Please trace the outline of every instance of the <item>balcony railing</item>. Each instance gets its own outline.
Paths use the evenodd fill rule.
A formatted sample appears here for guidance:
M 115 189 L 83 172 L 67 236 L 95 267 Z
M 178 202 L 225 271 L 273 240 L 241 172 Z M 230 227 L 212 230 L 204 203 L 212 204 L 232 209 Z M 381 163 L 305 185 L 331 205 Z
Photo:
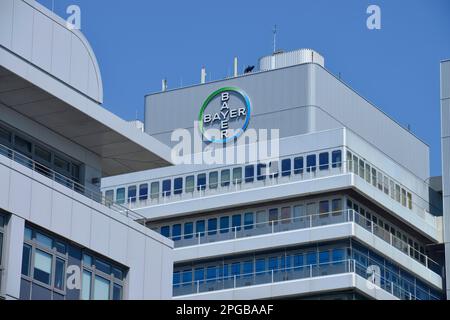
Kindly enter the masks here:
M 271 234 L 288 231 L 305 229 L 344 223 L 355 223 L 371 233 L 420 263 L 432 271 L 440 275 L 442 270 L 439 264 L 398 237 L 380 227 L 373 222 L 352 209 L 346 209 L 337 211 L 276 220 L 266 222 L 250 224 L 214 230 L 171 237 L 175 244 L 175 248 L 198 245 L 223 241 L 252 237 L 260 235 Z
M 396 282 L 386 279 L 380 275 L 371 275 L 367 267 L 361 264 L 354 259 L 348 259 L 337 261 L 270 270 L 253 272 L 249 273 L 229 276 L 225 276 L 208 279 L 180 283 L 173 286 L 173 296 L 181 296 L 197 294 L 208 292 L 241 288 L 265 284 L 270 284 L 303 279 L 310 279 L 323 276 L 351 273 L 355 273 L 368 281 L 367 285 L 383 290 L 402 300 L 438 300 L 440 299 L 429 292 L 425 292 L 413 283 L 407 283 L 410 290 L 406 290 L 397 283 L 402 282 L 408 282 L 408 280 L 399 277 Z
M 88 189 L 83 185 L 59 173 L 20 153 L 1 144 L 0 145 L 0 155 L 4 156 L 28 168 L 33 171 L 38 173 L 57 183 L 90 199 L 107 207 L 140 223 L 145 225 L 145 218 L 128 208 L 105 198 L 101 192 Z

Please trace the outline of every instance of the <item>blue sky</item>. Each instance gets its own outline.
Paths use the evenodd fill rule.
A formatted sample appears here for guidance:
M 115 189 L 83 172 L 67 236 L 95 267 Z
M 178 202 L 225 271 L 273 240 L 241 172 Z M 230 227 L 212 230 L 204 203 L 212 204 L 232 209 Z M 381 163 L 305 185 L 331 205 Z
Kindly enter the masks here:
M 231 74 L 233 56 L 238 55 L 241 69 L 247 65 L 256 65 L 258 57 L 272 53 L 272 29 L 274 24 L 278 25 L 278 48 L 286 50 L 301 48 L 313 48 L 325 56 L 327 69 L 336 74 L 340 73 L 345 82 L 405 127 L 409 125 L 414 133 L 431 147 L 431 175 L 437 175 L 441 173 L 440 160 L 439 61 L 450 57 L 450 0 L 371 0 L 264 1 L 169 0 L 161 1 L 135 0 L 119 1 L 97 0 L 54 0 L 55 13 L 67 18 L 66 9 L 69 4 L 79 4 L 82 15 L 82 31 L 90 42 L 98 58 L 104 83 L 105 107 L 125 119 L 143 118 L 144 95 L 161 89 L 161 78 L 168 78 L 170 88 L 199 83 L 201 66 L 206 65 L 210 79 L 218 79 Z M 369 31 L 366 26 L 366 9 L 371 4 L 379 5 L 382 13 L 382 30 Z M 39 0 L 50 8 L 52 0 Z

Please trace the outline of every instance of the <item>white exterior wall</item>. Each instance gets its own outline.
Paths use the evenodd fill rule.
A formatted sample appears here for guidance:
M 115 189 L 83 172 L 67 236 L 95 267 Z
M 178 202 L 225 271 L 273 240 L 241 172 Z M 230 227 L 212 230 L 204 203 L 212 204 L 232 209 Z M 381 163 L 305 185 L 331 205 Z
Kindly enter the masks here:
M 129 271 L 126 281 L 125 298 L 130 299 L 170 299 L 172 292 L 172 253 L 173 243 L 155 232 L 110 209 L 68 189 L 37 173 L 0 155 L 0 208 L 12 214 L 10 230 L 7 235 L 8 246 L 5 254 L 6 262 L 6 293 L 9 299 L 18 299 L 20 290 L 20 272 L 21 268 L 24 224 L 28 221 L 102 255 L 128 267 Z

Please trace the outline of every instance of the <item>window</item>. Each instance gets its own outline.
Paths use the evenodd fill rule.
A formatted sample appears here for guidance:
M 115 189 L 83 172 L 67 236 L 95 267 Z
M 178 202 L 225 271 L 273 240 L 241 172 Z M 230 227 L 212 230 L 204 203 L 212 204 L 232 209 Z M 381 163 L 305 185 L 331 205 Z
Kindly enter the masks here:
M 338 215 L 342 214 L 342 200 L 340 199 L 333 199 L 332 202 L 332 207 L 331 212 L 332 210 L 333 215 Z
M 148 198 L 148 184 L 141 184 L 139 187 L 139 199 L 140 201 L 147 200 Z
M 196 222 L 196 235 L 197 237 L 201 237 L 205 236 L 205 220 L 199 220 L 197 221 Z
M 400 202 L 401 198 L 400 200 L 401 196 L 400 187 L 397 183 L 395 186 L 395 200 L 398 202 Z
M 107 202 L 108 203 L 110 204 L 114 202 L 114 190 L 107 190 L 105 193 L 105 198 Z
M 303 157 L 298 157 L 294 159 L 294 174 L 303 174 L 304 170 L 304 162 Z
M 209 188 L 212 189 L 216 189 L 218 186 L 218 172 L 216 171 L 209 173 Z
M 315 172 L 316 170 L 316 155 L 308 155 L 307 158 L 307 172 Z
M 359 161 L 359 168 L 358 172 L 360 177 L 363 179 L 365 179 L 365 163 L 361 158 Z
M 301 269 L 298 267 L 302 267 L 304 264 L 303 254 L 295 254 L 293 257 L 293 262 L 295 270 Z
M 93 299 L 96 300 L 109 300 L 109 298 L 110 282 L 104 278 L 97 275 L 95 276 L 94 285 L 94 294 Z
M 245 181 L 246 183 L 250 183 L 254 181 L 254 165 L 249 165 L 245 167 Z
M 235 167 L 237 168 L 233 168 L 233 184 L 241 184 L 242 182 L 242 168 L 240 167 Z
M 230 170 L 228 169 L 226 169 L 221 171 L 221 186 L 229 186 L 230 184 Z
M 383 185 L 383 190 L 385 194 L 389 195 L 389 178 L 386 176 L 384 176 Z
M 179 195 L 177 194 L 182 194 L 183 190 L 183 178 L 175 178 L 174 181 L 174 194 Z
M 171 194 L 171 180 L 164 180 L 162 183 L 162 196 L 165 197 L 170 196 Z
M 336 150 L 332 152 L 332 168 L 340 168 L 342 165 L 342 151 L 340 150 Z
M 184 224 L 184 238 L 187 239 L 191 239 L 193 236 L 193 222 L 188 222 Z
M 113 287 L 113 296 L 112 300 L 122 300 L 123 296 L 122 292 L 123 292 L 122 288 L 123 287 L 117 284 L 114 284 Z
M 33 274 L 34 279 L 39 281 L 48 285 L 50 285 L 52 265 L 52 256 L 49 254 L 45 252 L 38 249 L 36 249 L 34 259 L 34 276 Z
M 5 129 L 0 127 L 0 141 L 4 143 L 5 141 L 8 145 L 11 141 L 11 138 L 12 134 L 8 131 Z
M 242 221 L 241 220 L 241 215 L 239 214 L 237 214 L 232 216 L 232 225 L 233 231 L 237 231 L 241 230 Z
M 340 262 L 344 260 L 345 253 L 344 249 L 333 249 L 332 256 L 333 263 L 334 262 Z
M 304 206 L 302 205 L 296 205 L 298 206 L 294 206 L 293 211 L 293 221 L 295 222 L 299 222 L 301 217 L 305 215 L 304 210 Z
M 214 280 L 217 278 L 217 272 L 218 270 L 216 266 L 210 266 L 207 268 L 206 275 L 207 281 Z
M 173 285 L 174 287 L 178 287 L 180 283 L 180 273 L 181 272 L 177 271 L 173 273 Z
M 372 184 L 375 188 L 377 185 L 377 172 L 375 168 L 372 168 Z
M 36 155 L 36 160 L 44 161 L 46 164 L 50 164 L 51 160 L 51 152 L 39 146 L 35 145 L 34 151 L 35 157 Z
M 315 265 L 317 262 L 317 257 L 316 252 L 308 252 L 306 256 L 306 259 L 307 265 Z
M 22 264 L 21 271 L 22 275 L 29 276 L 30 274 L 31 253 L 31 246 L 24 244 L 23 247 L 23 251 Z
M 377 185 L 378 189 L 382 191 L 383 189 L 383 175 L 382 173 L 378 171 L 377 181 Z
M 132 186 L 128 187 L 128 201 L 131 202 L 136 202 L 136 193 L 137 191 L 136 186 Z
M 271 161 L 269 167 L 269 173 L 271 178 L 277 178 L 279 175 L 279 162 L 277 161 Z
M 116 202 L 119 204 L 124 204 L 125 202 L 125 188 L 120 188 L 116 190 Z
M 173 241 L 177 241 L 181 240 L 181 224 L 176 224 L 172 226 L 172 239 Z
M 266 263 L 265 259 L 257 259 L 255 263 L 255 270 L 257 274 L 260 273 L 264 272 L 266 269 Z
M 194 192 L 195 188 L 195 177 L 193 176 L 190 176 L 186 177 L 186 193 L 190 193 Z
M 15 135 L 15 144 L 16 150 L 23 152 L 26 154 L 30 154 L 31 152 L 32 146 L 31 142 L 28 141 L 19 136 Z
M 197 281 L 202 282 L 204 279 L 204 268 L 200 267 L 201 268 L 196 268 L 194 271 L 194 281 L 197 282 Z
M 84 300 L 90 300 L 91 298 L 91 286 L 92 276 L 91 272 L 84 270 L 83 273 L 82 278 L 82 282 L 81 299 Z
M 291 174 L 291 159 L 283 159 L 281 163 L 282 167 L 282 176 L 290 176 Z
M 365 166 L 365 180 L 369 183 L 371 183 L 371 167 L 370 165 L 366 163 Z
M 262 163 L 259 163 L 257 166 L 257 180 L 261 181 L 266 179 L 266 164 Z
M 182 278 L 183 284 L 187 285 L 191 283 L 192 281 L 192 271 L 190 270 L 184 270 L 182 274 Z
M 62 290 L 64 290 L 65 282 L 64 284 L 65 274 L 65 261 L 61 259 L 57 258 L 56 260 L 55 267 L 55 272 L 54 285 L 57 289 Z
M 43 233 L 36 232 L 35 237 L 38 244 L 49 249 L 52 249 L 53 247 L 53 242 L 52 238 L 42 234 Z
M 291 222 L 291 207 L 283 207 L 285 208 L 281 208 L 281 219 L 283 224 L 287 224 Z
M 111 265 L 99 259 L 95 259 L 95 265 L 96 269 L 106 274 L 111 274 Z
M 353 155 L 353 165 L 352 163 L 353 170 L 353 174 L 354 172 L 357 176 L 358 174 L 359 162 L 359 158 L 355 155 Z
M 151 183 L 151 189 L 150 191 L 151 195 L 151 199 L 155 199 L 159 198 L 159 191 L 160 193 L 159 186 L 159 182 L 155 182 Z
M 168 238 L 170 238 L 170 226 L 164 226 L 162 227 L 161 228 L 161 233 L 160 231 L 161 235 L 162 235 Z
M 412 194 L 409 192 L 407 192 L 407 201 L 408 207 L 411 211 L 412 209 Z
M 265 210 L 261 210 L 256 212 L 256 226 L 257 228 L 261 228 L 267 225 L 268 218 L 267 213 Z
M 352 172 L 353 170 L 353 166 L 352 153 L 348 151 L 347 151 L 346 155 L 347 167 L 348 172 Z
M 217 232 L 217 218 L 212 218 L 208 220 L 208 235 L 215 235 Z
M 274 208 L 269 210 L 269 222 L 271 222 L 273 224 L 277 224 L 279 219 L 278 212 L 278 208 Z
M 229 218 L 228 216 L 224 216 L 220 218 L 220 233 L 228 233 L 229 231 Z
M 271 270 L 278 270 L 278 257 L 270 257 L 268 263 L 268 269 Z
M 206 189 L 206 174 L 202 173 L 204 174 L 201 174 L 197 175 L 197 190 L 201 191 Z
M 245 261 L 243 264 L 243 274 L 248 276 L 252 274 L 253 274 L 253 261 Z
M 329 153 L 327 152 L 325 153 L 320 153 L 319 156 L 319 170 L 328 170 L 329 168 Z
M 330 252 L 328 251 L 323 251 L 319 253 L 319 263 L 321 264 L 325 264 L 329 262 L 330 260 Z
M 329 208 L 329 201 L 327 200 L 323 201 L 320 201 L 319 204 L 319 217 L 322 218 L 326 218 L 328 215 L 330 211 Z
M 402 188 L 401 191 L 402 191 L 401 196 L 401 204 L 406 207 L 407 203 L 406 205 L 406 190 Z
M 244 214 L 244 229 L 247 230 L 252 229 L 254 224 L 254 214 L 251 212 L 249 212 Z
M 239 276 L 240 274 L 240 262 L 234 262 L 236 263 L 232 263 L 231 268 L 231 275 L 234 276 Z

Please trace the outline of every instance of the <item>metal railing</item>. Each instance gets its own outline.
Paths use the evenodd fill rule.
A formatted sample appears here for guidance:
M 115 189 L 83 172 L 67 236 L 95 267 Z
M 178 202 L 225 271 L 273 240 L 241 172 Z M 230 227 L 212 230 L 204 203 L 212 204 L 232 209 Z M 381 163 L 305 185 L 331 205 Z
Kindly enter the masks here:
M 380 275 L 376 275 L 372 277 L 371 270 L 354 259 L 347 259 L 345 260 L 335 261 L 306 265 L 302 265 L 286 268 L 282 268 L 232 275 L 179 283 L 173 285 L 173 296 L 182 296 L 215 291 L 234 289 L 253 286 L 257 285 L 268 284 L 304 279 L 311 279 L 317 277 L 349 273 L 355 273 L 368 281 L 366 285 L 386 291 L 399 299 L 408 300 L 422 300 L 417 295 L 418 288 L 415 283 L 407 283 L 411 290 L 407 290 L 401 287 L 398 283 L 388 280 Z M 427 300 L 440 300 L 429 292 L 421 292 Z M 376 278 L 376 282 L 371 280 Z M 408 281 L 402 278 L 398 279 Z
M 107 207 L 140 223 L 145 225 L 145 218 L 132 210 L 126 207 L 116 203 L 104 197 L 100 191 L 91 190 L 83 185 L 65 176 L 28 157 L 20 153 L 1 144 L 0 145 L 0 155 L 4 156 L 17 163 L 26 167 L 34 172 L 38 173 L 55 182 L 71 190 Z
M 352 209 L 346 209 L 337 211 L 275 220 L 231 227 L 187 234 L 171 237 L 175 244 L 175 248 L 191 246 L 217 242 L 245 238 L 294 230 L 298 230 L 344 223 L 355 223 L 379 238 L 406 254 L 437 274 L 441 275 L 441 268 L 438 263 L 434 261 L 426 255 L 413 247 L 406 242 L 375 224 L 371 221 Z

